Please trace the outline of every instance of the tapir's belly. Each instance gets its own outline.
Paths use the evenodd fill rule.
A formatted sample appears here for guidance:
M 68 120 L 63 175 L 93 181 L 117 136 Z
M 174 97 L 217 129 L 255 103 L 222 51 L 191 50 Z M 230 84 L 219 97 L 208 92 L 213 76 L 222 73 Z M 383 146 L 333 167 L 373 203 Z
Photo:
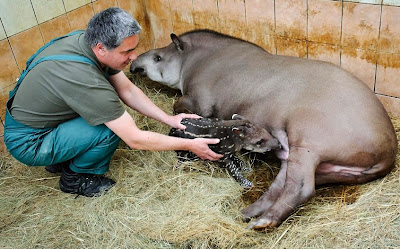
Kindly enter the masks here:
M 351 174 L 359 174 L 364 168 L 378 163 L 387 151 L 393 152 L 396 141 L 390 120 L 380 104 L 374 97 L 363 91 L 356 93 L 360 96 L 344 96 L 348 100 L 339 102 L 321 97 L 300 96 L 291 100 L 286 98 L 283 102 L 266 97 L 261 103 L 251 103 L 251 95 L 245 106 L 240 102 L 235 102 L 240 96 L 230 96 L 231 105 L 220 105 L 219 110 L 219 115 L 228 116 L 236 112 L 270 131 L 279 141 L 282 145 L 282 149 L 276 153 L 279 158 L 283 160 L 289 159 L 290 153 L 290 147 L 294 146 L 309 149 L 320 156 L 322 162 L 331 162 L 323 166 L 320 172 L 339 172 Z M 358 163 L 362 168 L 357 168 Z M 337 94 L 349 94 L 340 92 Z M 284 99 L 283 95 L 278 99 Z M 307 97 L 309 101 L 304 101 Z
M 348 73 L 339 68 L 326 63 L 282 57 L 276 57 L 275 65 L 270 58 L 265 63 L 249 61 L 253 68 L 246 64 L 244 69 L 242 64 L 230 65 L 229 70 L 227 65 L 215 64 L 211 72 L 203 72 L 195 82 L 210 83 L 205 87 L 186 94 L 197 100 L 200 109 L 198 113 L 202 115 L 202 110 L 212 110 L 216 117 L 227 119 L 233 114 L 237 113 L 264 128 L 277 138 L 282 145 L 282 149 L 276 153 L 281 160 L 290 160 L 291 148 L 297 147 L 307 149 L 319 156 L 320 162 L 316 172 L 320 175 L 327 175 L 332 174 L 336 176 L 365 174 L 369 167 L 378 167 L 388 165 L 393 161 L 397 146 L 396 136 L 390 120 L 382 105 L 371 90 L 363 83 Z M 328 181 L 316 176 L 317 182 L 324 183 Z M 374 168 L 367 172 L 375 172 Z

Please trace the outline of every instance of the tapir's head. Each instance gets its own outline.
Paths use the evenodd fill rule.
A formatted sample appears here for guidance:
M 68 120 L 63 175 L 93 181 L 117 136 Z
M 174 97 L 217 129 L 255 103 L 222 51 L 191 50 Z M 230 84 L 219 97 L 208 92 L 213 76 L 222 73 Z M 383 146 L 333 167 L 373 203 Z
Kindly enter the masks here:
M 172 43 L 167 47 L 151 50 L 145 53 L 140 55 L 136 60 L 132 62 L 130 69 L 131 73 L 138 73 L 143 76 L 148 76 L 152 80 L 166 85 L 172 88 L 179 89 L 182 91 L 182 87 L 179 84 L 180 75 L 181 71 L 183 56 L 189 45 L 178 38 L 175 34 L 171 34 Z
M 268 131 L 261 127 L 246 120 L 242 117 L 236 114 L 232 115 L 232 119 L 237 120 L 242 120 L 246 122 L 244 124 L 233 128 L 232 130 L 234 134 L 239 136 L 241 143 L 243 149 L 260 153 L 265 153 L 263 152 L 279 149 L 282 147 L 278 140 L 271 135 Z

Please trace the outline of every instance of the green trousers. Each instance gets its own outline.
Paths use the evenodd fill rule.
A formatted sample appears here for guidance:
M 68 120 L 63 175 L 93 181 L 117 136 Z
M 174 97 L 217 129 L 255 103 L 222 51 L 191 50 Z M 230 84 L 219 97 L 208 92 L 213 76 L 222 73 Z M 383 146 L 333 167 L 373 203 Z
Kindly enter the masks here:
M 54 128 L 35 129 L 22 124 L 14 119 L 10 114 L 7 107 L 4 132 L 4 142 L 11 155 L 21 162 L 30 166 L 48 165 L 62 162 L 70 160 L 70 168 L 74 171 L 80 173 L 103 174 L 109 170 L 109 166 L 110 160 L 118 145 L 120 138 L 115 134 L 105 125 L 91 126 L 82 118 L 76 118 L 63 123 Z

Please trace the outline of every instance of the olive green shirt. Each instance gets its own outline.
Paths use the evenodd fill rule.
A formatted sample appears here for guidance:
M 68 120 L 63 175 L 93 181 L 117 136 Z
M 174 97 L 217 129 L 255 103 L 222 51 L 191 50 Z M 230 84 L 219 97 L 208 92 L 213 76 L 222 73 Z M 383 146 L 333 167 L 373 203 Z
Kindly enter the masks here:
M 102 68 L 94 53 L 90 47 L 85 41 L 83 33 L 61 39 L 52 44 L 40 53 L 35 59 L 35 61 L 44 56 L 53 55 L 61 55 L 63 54 L 84 56 L 92 60 L 97 66 L 88 63 L 72 61 L 44 61 L 37 65 L 30 71 L 22 82 L 15 96 L 11 109 L 11 115 L 18 121 L 28 126 L 35 128 L 55 127 L 61 123 L 80 116 L 92 126 L 98 125 L 119 118 L 123 114 L 125 110 L 116 91 L 104 75 L 107 71 L 111 76 L 121 71 L 106 68 Z

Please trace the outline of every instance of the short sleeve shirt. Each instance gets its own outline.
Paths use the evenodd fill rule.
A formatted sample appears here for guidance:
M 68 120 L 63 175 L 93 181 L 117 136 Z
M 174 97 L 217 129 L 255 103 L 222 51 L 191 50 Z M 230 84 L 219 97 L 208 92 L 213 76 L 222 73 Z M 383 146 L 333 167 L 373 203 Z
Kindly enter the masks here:
M 26 76 L 22 82 L 15 96 L 11 109 L 12 116 L 18 121 L 30 127 L 37 128 L 55 127 L 61 123 L 80 116 L 92 126 L 98 125 L 119 118 L 123 114 L 125 110 L 114 87 L 110 83 L 105 76 L 106 73 L 112 75 L 121 71 L 106 68 L 102 68 L 94 53 L 90 47 L 85 41 L 83 33 L 61 39 L 52 44 L 40 53 L 35 59 L 35 61 L 44 56 L 53 55 L 61 55 L 65 54 L 85 56 L 94 62 L 96 65 L 82 62 L 70 61 L 44 61 L 34 67 Z

